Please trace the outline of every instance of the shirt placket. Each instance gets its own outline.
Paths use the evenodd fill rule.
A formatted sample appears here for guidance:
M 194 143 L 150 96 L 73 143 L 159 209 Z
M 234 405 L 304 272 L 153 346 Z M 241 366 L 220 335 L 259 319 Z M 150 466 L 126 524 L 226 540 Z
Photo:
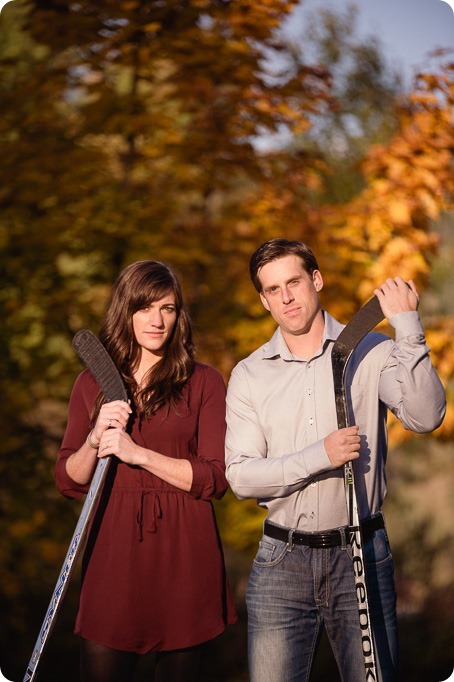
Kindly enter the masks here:
M 315 388 L 315 369 L 316 363 L 314 358 L 306 363 L 305 402 L 305 407 L 303 415 L 306 424 L 307 436 L 307 443 L 313 443 L 318 439 L 316 413 Z M 319 495 L 319 487 L 317 478 L 314 478 L 307 487 L 307 520 L 308 530 L 316 530 L 318 526 Z

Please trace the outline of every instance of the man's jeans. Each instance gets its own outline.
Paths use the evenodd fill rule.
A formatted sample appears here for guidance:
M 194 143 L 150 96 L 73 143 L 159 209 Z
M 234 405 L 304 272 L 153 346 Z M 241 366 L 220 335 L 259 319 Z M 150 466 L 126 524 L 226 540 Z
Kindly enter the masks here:
M 304 546 L 290 546 L 286 543 L 263 535 L 254 563 L 247 590 L 248 624 L 248 649 L 250 682 L 308 682 L 314 655 L 324 624 L 343 682 L 365 682 L 365 671 L 350 545 L 325 549 L 314 549 Z M 381 682 L 390 682 L 397 679 L 398 655 L 396 605 L 393 564 L 386 529 L 377 530 L 364 544 L 364 554 L 366 563 L 372 627 L 374 632 L 376 660 Z

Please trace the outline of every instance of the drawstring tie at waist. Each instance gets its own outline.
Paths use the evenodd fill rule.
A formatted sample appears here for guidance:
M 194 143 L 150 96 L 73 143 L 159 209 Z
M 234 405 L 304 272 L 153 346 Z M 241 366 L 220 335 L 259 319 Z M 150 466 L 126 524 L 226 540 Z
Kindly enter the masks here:
M 137 514 L 138 534 L 138 539 L 141 543 L 143 540 L 144 512 L 144 500 L 146 495 L 152 495 L 151 504 L 147 504 L 147 518 L 149 518 L 149 525 L 146 529 L 147 532 L 152 533 L 157 533 L 157 525 L 156 521 L 162 517 L 162 512 L 158 496 L 154 490 L 142 490 L 141 493 L 139 507 Z

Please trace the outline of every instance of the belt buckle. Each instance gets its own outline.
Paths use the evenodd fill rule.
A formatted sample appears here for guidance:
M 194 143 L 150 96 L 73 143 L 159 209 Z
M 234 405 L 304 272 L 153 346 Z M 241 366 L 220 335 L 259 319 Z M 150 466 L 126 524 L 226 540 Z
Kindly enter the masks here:
M 325 533 L 317 533 L 313 539 L 313 547 L 319 549 L 323 549 L 332 547 L 331 537 L 330 533 Z
M 323 532 L 319 534 L 319 539 L 316 544 L 317 547 L 322 549 L 334 547 L 336 545 L 335 540 L 336 535 L 334 531 L 327 532 Z

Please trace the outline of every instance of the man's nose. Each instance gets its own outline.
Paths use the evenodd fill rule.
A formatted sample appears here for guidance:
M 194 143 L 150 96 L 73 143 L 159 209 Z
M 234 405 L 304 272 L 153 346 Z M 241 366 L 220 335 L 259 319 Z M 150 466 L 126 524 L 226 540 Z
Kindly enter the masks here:
M 294 300 L 294 298 L 292 294 L 290 288 L 286 287 L 282 289 L 282 300 L 284 304 L 288 304 Z

